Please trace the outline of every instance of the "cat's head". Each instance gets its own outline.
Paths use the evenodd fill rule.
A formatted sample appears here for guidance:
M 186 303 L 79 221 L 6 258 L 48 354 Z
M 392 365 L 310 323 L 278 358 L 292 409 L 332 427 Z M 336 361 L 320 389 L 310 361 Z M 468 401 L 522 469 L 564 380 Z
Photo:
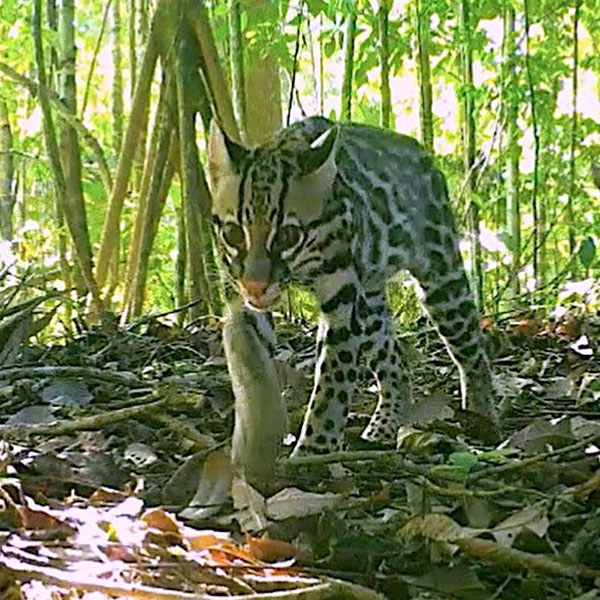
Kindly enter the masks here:
M 230 140 L 214 120 L 211 126 L 208 148 L 208 173 L 213 202 L 212 207 L 213 220 L 221 258 L 238 285 L 239 289 L 247 304 L 256 309 L 267 309 L 277 301 L 281 292 L 281 284 L 297 279 L 311 262 L 318 260 L 314 237 L 311 233 L 319 223 L 325 200 L 330 193 L 336 175 L 335 154 L 338 127 L 324 119 L 315 119 L 312 127 L 296 125 L 284 131 L 270 143 L 254 149 L 248 149 Z

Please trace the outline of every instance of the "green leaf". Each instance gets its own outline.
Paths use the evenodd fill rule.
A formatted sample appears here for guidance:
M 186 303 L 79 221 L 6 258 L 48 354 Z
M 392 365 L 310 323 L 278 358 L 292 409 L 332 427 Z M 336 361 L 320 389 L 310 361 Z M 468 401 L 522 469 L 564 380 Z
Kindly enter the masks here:
M 474 465 L 478 463 L 478 459 L 476 455 L 468 452 L 456 452 L 451 454 L 448 458 L 448 462 L 458 468 L 458 470 L 466 474 L 471 470 Z
M 592 237 L 589 236 L 581 242 L 578 252 L 578 256 L 581 263 L 585 268 L 589 268 L 594 260 L 596 253 L 596 246 L 594 241 Z
M 322 0 L 307 0 L 307 7 L 310 15 L 314 17 L 318 15 L 319 13 L 324 12 L 326 7 L 326 3 Z
M 323 50 L 326 57 L 328 57 L 328 58 L 332 56 L 335 50 L 336 43 L 335 42 L 335 38 L 331 37 L 323 46 Z

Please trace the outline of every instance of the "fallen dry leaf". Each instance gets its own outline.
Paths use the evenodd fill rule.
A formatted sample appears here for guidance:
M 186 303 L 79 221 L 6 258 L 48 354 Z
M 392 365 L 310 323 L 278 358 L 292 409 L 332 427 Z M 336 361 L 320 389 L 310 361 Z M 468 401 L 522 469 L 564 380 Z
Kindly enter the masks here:
M 273 563 L 284 560 L 288 560 L 295 557 L 297 553 L 296 547 L 292 544 L 288 542 L 266 538 L 257 538 L 246 534 L 245 545 L 245 549 L 254 557 L 262 561 Z
M 69 525 L 65 522 L 50 514 L 44 511 L 31 509 L 26 506 L 19 506 L 19 512 L 22 518 L 22 527 L 28 530 L 45 531 L 53 531 L 62 533 L 67 535 L 71 535 L 75 532 L 74 528 Z
M 180 526 L 174 516 L 163 509 L 159 507 L 151 509 L 144 512 L 141 517 L 141 521 L 149 527 L 156 529 L 163 532 L 172 533 L 179 532 Z

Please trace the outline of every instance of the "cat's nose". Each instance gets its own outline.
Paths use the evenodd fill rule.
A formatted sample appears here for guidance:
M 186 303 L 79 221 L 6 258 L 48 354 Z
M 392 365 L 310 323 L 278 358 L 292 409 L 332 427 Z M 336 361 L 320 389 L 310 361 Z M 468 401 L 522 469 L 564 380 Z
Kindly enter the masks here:
M 265 292 L 269 286 L 269 282 L 258 280 L 243 280 L 240 284 L 246 294 L 251 297 L 258 298 L 262 297 Z

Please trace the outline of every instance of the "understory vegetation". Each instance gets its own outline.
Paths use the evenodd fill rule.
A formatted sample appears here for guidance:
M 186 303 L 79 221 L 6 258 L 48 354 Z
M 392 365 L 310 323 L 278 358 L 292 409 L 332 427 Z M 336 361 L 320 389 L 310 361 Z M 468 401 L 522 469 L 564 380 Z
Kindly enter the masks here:
M 597 307 L 598 230 L 600 115 L 599 9 L 593 0 L 524 2 L 338 1 L 176 3 L 126 0 L 35 3 L 5 0 L 1 6 L 0 115 L 0 227 L 4 286 L 23 281 L 27 289 L 17 296 L 27 299 L 35 287 L 55 290 L 61 297 L 54 323 L 70 331 L 70 309 L 92 297 L 95 312 L 109 310 L 127 322 L 149 312 L 177 311 L 178 323 L 223 311 L 223 290 L 211 244 L 210 201 L 204 177 L 204 139 L 212 116 L 216 114 L 230 136 L 250 145 L 262 142 L 285 124 L 313 114 L 389 127 L 416 137 L 436 154 L 449 182 L 463 238 L 463 250 L 483 313 L 494 317 L 531 311 L 561 317 L 568 307 L 580 313 Z M 419 313 L 409 283 L 397 282 L 390 286 L 391 301 L 407 324 Z M 293 290 L 285 306 L 286 314 L 314 318 L 314 306 L 304 292 Z
M 597 600 L 600 596 L 600 364 L 597 357 L 600 325 L 600 0 L 0 0 L 0 577 L 0 599 L 130 598 L 213 600 L 217 597 L 384 600 L 515 600 Z M 460 409 L 458 374 L 434 328 L 420 308 L 417 286 L 402 274 L 388 284 L 388 296 L 414 384 L 415 405 L 392 450 L 374 450 L 359 437 L 377 400 L 376 388 L 359 373 L 347 431 L 348 453 L 290 459 L 291 439 L 263 489 L 234 476 L 229 453 L 236 401 L 221 337 L 230 283 L 216 257 L 206 172 L 206 142 L 213 117 L 231 139 L 250 147 L 263 143 L 284 126 L 313 115 L 380 126 L 413 136 L 433 153 L 448 182 L 470 281 L 480 308 L 494 373 L 503 430 L 500 444 L 471 412 Z M 292 436 L 298 433 L 311 390 L 318 307 L 306 289 L 286 289 L 275 313 L 278 340 L 268 371 L 278 373 Z M 256 368 L 257 389 L 270 381 Z

